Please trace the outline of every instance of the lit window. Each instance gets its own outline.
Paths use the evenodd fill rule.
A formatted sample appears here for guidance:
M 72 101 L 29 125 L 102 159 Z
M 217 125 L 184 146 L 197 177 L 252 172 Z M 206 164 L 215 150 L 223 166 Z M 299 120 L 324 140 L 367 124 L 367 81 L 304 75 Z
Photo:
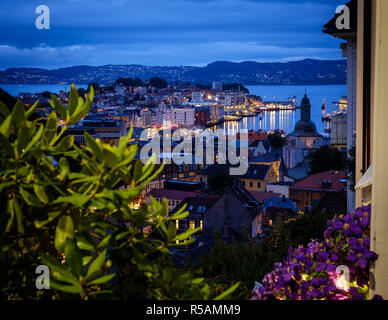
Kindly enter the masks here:
M 190 220 L 190 229 L 195 229 L 195 221 L 194 220 Z
M 203 222 L 204 221 L 200 220 L 200 231 L 204 230 L 203 229 Z

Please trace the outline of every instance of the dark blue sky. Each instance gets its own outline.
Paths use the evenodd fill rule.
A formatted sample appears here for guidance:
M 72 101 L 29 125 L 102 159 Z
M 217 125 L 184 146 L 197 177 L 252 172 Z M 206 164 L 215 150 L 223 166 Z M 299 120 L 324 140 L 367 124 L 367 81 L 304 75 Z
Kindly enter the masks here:
M 306 58 L 329 59 L 341 59 L 340 41 L 320 32 L 323 26 L 334 14 L 336 7 L 347 2 L 339 0 L 163 0 L 38 0 L 2 0 L 0 8 L 0 69 L 22 66 L 52 68 L 83 64 L 94 65 L 117 64 L 174 65 L 203 65 L 218 60 L 241 61 L 247 60 L 258 61 L 286 61 Z M 35 7 L 41 4 L 49 5 L 51 15 L 51 30 L 37 30 L 35 26 Z

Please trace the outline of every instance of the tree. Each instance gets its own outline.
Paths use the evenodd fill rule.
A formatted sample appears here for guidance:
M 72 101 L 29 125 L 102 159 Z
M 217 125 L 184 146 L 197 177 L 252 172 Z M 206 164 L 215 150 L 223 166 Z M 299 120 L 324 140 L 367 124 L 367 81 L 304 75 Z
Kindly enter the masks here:
M 256 281 L 261 281 L 266 274 L 272 270 L 275 262 L 280 261 L 287 257 L 287 254 L 290 247 L 297 247 L 300 245 L 306 245 L 313 239 L 324 240 L 324 232 L 327 227 L 327 221 L 333 218 L 335 214 L 334 212 L 314 212 L 298 217 L 297 219 L 286 222 L 281 219 L 277 219 L 275 228 L 264 227 L 263 231 L 257 239 L 250 239 L 250 236 L 240 241 L 235 241 L 231 243 L 227 243 L 222 239 L 219 231 L 217 229 L 214 235 L 215 240 L 213 245 L 209 252 L 205 252 L 195 261 L 189 261 L 187 267 L 191 270 L 202 270 L 199 275 L 213 281 L 219 286 L 232 284 L 240 280 L 243 284 L 236 293 L 241 296 L 250 296 L 252 293 L 252 289 Z
M 94 95 L 93 86 L 83 100 L 72 84 L 67 108 L 52 94 L 49 103 L 54 109 L 45 121 L 30 121 L 30 117 L 38 105 L 38 101 L 26 111 L 21 101 L 17 101 L 11 113 L 8 107 L 0 102 L 0 211 L 0 251 L 1 273 L 0 277 L 1 297 L 7 299 L 95 299 L 99 298 L 128 299 L 150 298 L 155 299 L 206 299 L 212 294 L 204 279 L 194 278 L 191 273 L 176 268 L 163 262 L 171 256 L 169 246 L 176 246 L 177 240 L 183 245 L 191 242 L 188 238 L 199 229 L 191 230 L 177 236 L 174 222 L 189 215 L 183 208 L 173 216 L 168 216 L 168 204 L 165 198 L 161 203 L 154 199 L 137 210 L 132 208 L 132 201 L 137 198 L 148 183 L 161 172 L 163 166 L 155 170 L 155 155 L 145 164 L 133 160 L 137 151 L 137 145 L 128 145 L 132 132 L 121 138 L 115 147 L 91 137 L 86 131 L 84 135 L 86 146 L 77 147 L 74 143 L 74 137 L 66 134 L 67 129 L 86 116 L 90 109 Z M 37 290 L 35 285 L 37 265 L 47 265 L 50 269 L 50 290 Z M 70 162 L 76 163 L 81 170 L 73 170 Z M 58 117 L 65 122 L 59 130 Z M 228 297 L 233 290 L 228 290 L 222 295 Z M 124 185 L 131 186 L 127 189 L 118 188 Z
M 273 133 L 275 134 L 270 134 L 267 136 L 268 142 L 269 142 L 272 149 L 281 149 L 286 143 L 286 139 L 279 134 L 277 133 Z
M 227 187 L 231 187 L 236 179 L 222 171 L 218 171 L 212 175 L 211 174 L 208 178 L 208 185 L 211 190 L 215 193 L 222 194 L 225 190 Z
M 319 149 L 311 151 L 306 158 L 310 161 L 310 174 L 314 174 L 331 170 L 337 170 L 335 171 L 343 170 L 347 170 L 347 159 L 346 152 L 333 148 L 327 145 L 323 145 Z
M 153 77 L 147 81 L 147 85 L 153 87 L 157 88 L 158 89 L 167 88 L 168 84 L 169 83 L 165 80 L 161 78 L 157 77 Z

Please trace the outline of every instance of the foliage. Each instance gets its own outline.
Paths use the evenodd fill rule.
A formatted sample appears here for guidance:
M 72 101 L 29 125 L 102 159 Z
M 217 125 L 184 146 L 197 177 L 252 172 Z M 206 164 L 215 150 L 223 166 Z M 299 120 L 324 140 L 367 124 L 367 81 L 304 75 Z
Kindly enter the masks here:
M 130 78 L 120 78 L 115 81 L 115 85 L 122 85 L 128 87 L 139 87 L 144 86 L 144 85 L 143 81 L 139 78 L 134 79 Z
M 168 84 L 168 82 L 164 79 L 157 77 L 153 77 L 147 81 L 147 85 L 153 87 L 157 88 L 158 89 L 167 88 Z
M 92 137 L 85 131 L 86 146 L 76 147 L 73 136 L 66 136 L 66 130 L 86 116 L 90 109 L 94 94 L 93 86 L 83 100 L 72 84 L 68 106 L 63 106 L 56 96 L 51 95 L 50 105 L 55 109 L 46 119 L 29 120 L 39 101 L 26 110 L 24 105 L 18 100 L 11 113 L 5 104 L 0 103 L 0 199 L 1 212 L 0 219 L 0 247 L 3 263 L 0 277 L 3 299 L 56 299 L 73 298 L 84 299 L 105 298 L 136 299 L 143 298 L 166 299 L 207 299 L 210 295 L 210 288 L 204 279 L 193 277 L 191 273 L 176 269 L 162 262 L 171 255 L 169 249 L 178 239 L 183 245 L 192 232 L 176 235 L 175 220 L 186 217 L 189 212 L 183 212 L 184 208 L 172 216 L 168 216 L 168 205 L 165 199 L 160 203 L 154 199 L 136 210 L 131 207 L 132 202 L 152 179 L 159 174 L 163 166 L 154 171 L 155 154 L 145 165 L 140 161 L 133 161 L 137 151 L 137 145 L 128 146 L 132 131 L 126 136 L 120 138 L 117 146 L 112 146 Z M 50 290 L 37 290 L 35 286 L 36 266 L 46 264 L 50 269 Z M 72 170 L 72 162 L 82 169 L 78 171 Z M 64 121 L 63 127 L 58 127 L 58 118 Z M 150 232 L 142 232 L 146 228 L 150 228 Z
M 370 244 L 370 206 L 357 209 L 353 214 L 337 216 L 327 222 L 327 229 L 324 233 L 325 239 L 320 242 L 316 240 L 310 242 L 307 247 L 301 246 L 295 249 L 290 247 L 287 258 L 281 263 L 275 263 L 274 270 L 266 275 L 263 280 L 263 284 L 257 287 L 253 299 L 265 300 L 270 299 L 283 299 L 303 300 L 318 299 L 329 300 L 368 299 L 369 283 L 369 265 L 377 259 L 377 254 L 369 250 Z M 345 276 L 339 272 L 338 266 L 348 266 L 350 275 L 348 284 L 342 280 Z
M 249 90 L 241 84 L 237 83 L 232 83 L 230 84 L 223 84 L 223 90 L 228 91 L 239 91 L 244 92 L 248 94 L 249 94 Z
M 236 179 L 222 171 L 218 171 L 208 177 L 208 185 L 212 192 L 219 194 L 223 193 L 227 187 L 232 187 L 233 184 L 235 180 Z
M 290 246 L 296 246 L 300 244 L 306 244 L 313 239 L 323 239 L 323 233 L 326 228 L 326 222 L 334 216 L 328 213 L 313 212 L 313 213 L 306 214 L 293 221 L 285 222 L 279 219 L 275 222 L 276 228 L 264 228 L 259 239 L 251 239 L 249 234 L 240 241 L 235 241 L 231 243 L 226 243 L 221 237 L 220 233 L 216 231 L 214 244 L 209 252 L 205 252 L 195 261 L 188 262 L 188 265 L 194 270 L 201 270 L 200 275 L 208 279 L 213 279 L 218 286 L 229 286 L 238 281 L 242 281 L 242 285 L 235 291 L 234 298 L 238 295 L 246 297 L 251 296 L 254 283 L 258 279 L 262 279 L 264 275 L 271 271 L 275 262 L 284 259 L 287 255 Z
M 310 161 L 310 174 L 315 174 L 331 170 L 339 171 L 342 170 L 346 170 L 347 166 L 347 159 L 346 152 L 331 147 L 327 145 L 323 145 L 319 149 L 311 151 L 306 158 Z
M 275 133 L 273 134 L 269 134 L 267 137 L 269 143 L 272 149 L 281 149 L 286 143 L 286 139 L 279 134 Z

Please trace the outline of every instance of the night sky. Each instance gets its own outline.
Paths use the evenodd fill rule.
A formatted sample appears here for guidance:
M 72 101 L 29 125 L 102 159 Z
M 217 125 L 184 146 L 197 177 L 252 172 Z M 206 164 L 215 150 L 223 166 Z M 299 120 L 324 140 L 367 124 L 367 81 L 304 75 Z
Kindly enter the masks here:
M 334 14 L 337 6 L 347 2 L 339 0 L 277 0 L 273 1 L 265 0 L 99 0 L 92 1 L 82 0 L 12 0 L 2 0 L 0 8 L 0 70 L 11 67 L 34 67 L 53 68 L 76 65 L 136 64 L 157 65 L 205 65 L 214 61 L 287 61 L 307 58 L 328 59 L 341 59 L 340 41 L 321 32 L 323 26 Z M 36 13 L 35 8 L 41 4 L 49 5 L 51 30 L 37 30 L 35 26 Z

